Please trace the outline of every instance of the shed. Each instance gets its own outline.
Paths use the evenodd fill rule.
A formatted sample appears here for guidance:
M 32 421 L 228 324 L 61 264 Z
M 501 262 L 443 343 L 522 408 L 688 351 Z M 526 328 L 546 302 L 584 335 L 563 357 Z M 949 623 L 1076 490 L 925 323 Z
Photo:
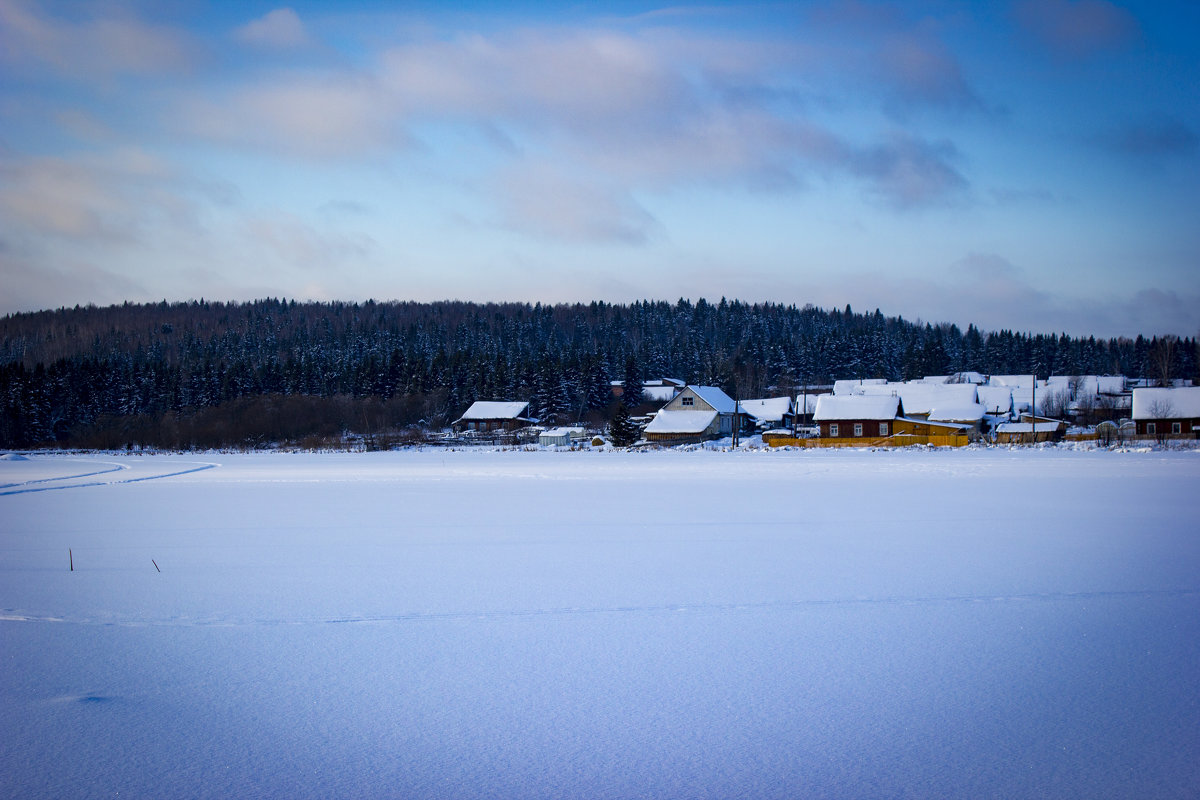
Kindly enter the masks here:
M 539 436 L 539 444 L 546 446 L 569 446 L 575 443 L 586 440 L 587 434 L 583 427 L 557 427 L 543 432 Z

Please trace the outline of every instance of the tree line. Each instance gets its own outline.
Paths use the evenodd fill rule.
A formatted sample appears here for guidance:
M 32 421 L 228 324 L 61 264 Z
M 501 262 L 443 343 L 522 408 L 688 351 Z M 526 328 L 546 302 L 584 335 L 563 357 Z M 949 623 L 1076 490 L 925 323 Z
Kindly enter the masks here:
M 542 305 L 517 303 L 415 302 L 320 303 L 267 299 L 242 303 L 199 301 L 68 308 L 10 315 L 0 320 L 0 447 L 113 447 L 138 444 L 177 448 L 214 447 L 337 437 L 348 431 L 374 437 L 410 426 L 441 427 L 478 399 L 529 399 L 534 416 L 550 421 L 605 418 L 613 399 L 610 386 L 615 379 L 632 386 L 664 376 L 717 387 L 741 398 L 788 393 L 841 378 L 905 379 L 966 371 L 990 374 L 1120 374 L 1161 378 L 1198 378 L 1197 340 L 1177 337 L 1098 338 L 961 328 L 855 311 L 733 300 Z

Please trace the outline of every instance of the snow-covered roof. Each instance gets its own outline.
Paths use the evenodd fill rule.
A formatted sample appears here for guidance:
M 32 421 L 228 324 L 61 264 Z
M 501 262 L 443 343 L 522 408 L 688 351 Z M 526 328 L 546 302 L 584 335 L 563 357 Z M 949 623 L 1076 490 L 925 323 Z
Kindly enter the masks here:
M 689 385 L 687 388 L 718 412 L 726 414 L 733 414 L 736 410 L 736 405 L 733 399 L 718 387 Z
M 642 390 L 642 397 L 647 400 L 654 402 L 664 402 L 668 401 L 678 393 L 678 388 L 673 385 L 644 386 Z
M 1007 422 L 999 424 L 996 428 L 996 433 L 1033 433 L 1035 424 L 1023 422 Z M 1039 423 L 1040 428 L 1048 432 L 1051 427 L 1046 423 Z
M 1124 376 L 1096 376 L 1098 392 L 1102 394 L 1119 394 L 1124 392 L 1126 388 L 1126 380 Z
M 992 386 L 1023 387 L 1029 387 L 1033 386 L 1034 378 L 1033 374 L 1020 374 L 1016 375 L 991 375 L 987 383 Z M 1044 382 L 1039 381 L 1039 385 L 1044 385 Z
M 978 400 L 983 406 L 987 414 L 1009 414 L 1012 409 L 1012 390 L 1006 386 L 994 386 L 982 385 L 977 387 Z
M 758 421 L 780 421 L 791 409 L 792 400 L 788 397 L 769 398 L 745 400 L 740 401 L 741 410 Z
M 981 420 L 985 414 L 984 406 L 978 403 L 971 403 L 958 405 L 935 406 L 929 414 L 929 421 L 952 421 L 956 422 L 977 421 Z
M 527 409 L 529 403 L 518 401 L 475 401 L 460 418 L 460 420 L 480 420 L 513 419 L 519 418 Z
M 800 414 L 811 414 L 815 412 L 817 400 L 822 394 L 809 393 L 797 395 L 795 399 L 795 407 Z
M 557 427 L 545 431 L 541 436 L 552 437 L 559 437 L 575 435 L 580 436 L 587 434 L 583 427 Z
M 814 421 L 863 420 L 890 420 L 896 417 L 900 407 L 900 399 L 892 395 L 867 396 L 861 395 L 841 396 L 824 394 L 819 396 L 814 417 Z
M 699 434 L 705 432 L 712 424 L 718 415 L 716 411 L 691 410 L 660 410 L 644 430 L 645 433 L 670 434 Z
M 935 406 L 965 405 L 975 403 L 977 396 L 976 387 L 971 384 L 888 383 L 880 385 L 865 385 L 858 387 L 855 393 L 868 396 L 879 395 L 894 395 L 900 398 L 907 414 L 929 414 Z
M 838 395 L 845 395 L 854 394 L 855 387 L 867 385 L 880 385 L 888 383 L 886 379 L 844 379 L 834 381 L 833 394 Z
M 1134 420 L 1157 419 L 1200 418 L 1200 387 L 1182 387 L 1178 388 L 1137 388 L 1133 390 L 1132 416 Z

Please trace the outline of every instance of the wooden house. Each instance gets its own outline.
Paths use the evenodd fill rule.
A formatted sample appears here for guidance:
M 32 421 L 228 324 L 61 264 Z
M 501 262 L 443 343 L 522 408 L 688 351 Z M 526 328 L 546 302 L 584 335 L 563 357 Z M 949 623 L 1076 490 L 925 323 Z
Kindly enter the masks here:
M 1180 387 L 1176 388 L 1134 388 L 1132 399 L 1133 418 L 1138 436 L 1151 437 L 1159 439 L 1188 439 L 1200 437 L 1200 387 Z
M 819 395 L 813 419 L 819 425 L 821 441 L 844 440 L 848 443 L 868 444 L 872 441 L 888 437 L 894 432 L 893 428 L 896 418 L 904 414 L 900 398 L 893 395 Z M 860 440 L 855 443 L 848 440 Z
M 484 432 L 493 431 L 509 431 L 528 426 L 537 421 L 526 416 L 529 403 L 518 401 L 475 401 L 462 416 L 452 424 L 455 430 Z
M 685 443 L 732 435 L 735 424 L 740 424 L 738 405 L 718 387 L 690 386 L 685 387 L 677 394 L 657 413 L 642 433 L 648 441 L 663 443 Z

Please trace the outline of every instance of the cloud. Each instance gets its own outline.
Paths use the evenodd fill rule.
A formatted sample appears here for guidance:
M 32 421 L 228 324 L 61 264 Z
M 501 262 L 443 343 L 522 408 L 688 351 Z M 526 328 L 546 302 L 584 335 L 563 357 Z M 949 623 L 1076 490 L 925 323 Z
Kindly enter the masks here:
M 985 332 L 1004 329 L 1035 333 L 1067 333 L 1073 336 L 1130 336 L 1169 333 L 1192 335 L 1200 326 L 1200 293 L 1148 288 L 1124 295 L 1115 293 L 1087 297 L 1060 295 L 1040 289 L 1026 276 L 1026 271 L 997 253 L 974 252 L 947 266 L 942 275 L 929 278 L 903 277 L 885 271 L 844 273 L 833 279 L 811 283 L 795 291 L 797 295 L 824 307 L 840 307 L 848 302 L 855 308 L 881 308 L 885 314 L 900 314 L 909 319 L 919 318 L 932 323 L 951 322 L 963 328 L 972 323 Z
M 854 171 L 868 180 L 871 192 L 888 206 L 902 211 L 925 206 L 941 205 L 966 200 L 969 184 L 965 177 L 951 164 L 959 155 L 956 147 L 948 141 L 931 142 L 915 138 L 906 134 L 896 134 L 886 143 L 863 149 L 853 155 L 848 162 Z
M 550 238 L 571 241 L 613 242 L 627 244 L 642 244 L 648 242 L 658 223 L 622 189 L 602 181 L 582 179 L 546 165 L 523 164 L 505 172 L 494 181 L 493 189 L 506 226 L 516 230 Z
M 48 67 L 64 76 L 85 82 L 103 81 L 122 74 L 153 75 L 187 69 L 195 63 L 199 50 L 189 37 L 175 29 L 147 23 L 129 16 L 100 16 L 80 22 L 67 22 L 42 15 L 36 5 L 16 0 L 0 0 L 0 37 L 6 44 L 0 51 L 0 59 L 11 62 L 14 69 L 27 69 L 34 64 Z
M 278 49 L 298 48 L 309 44 L 310 40 L 307 32 L 297 13 L 291 8 L 285 7 L 270 11 L 264 16 L 237 28 L 233 33 L 234 38 L 241 43 L 253 46 Z
M 38 157 L 0 161 L 0 208 L 9 225 L 32 234 L 95 240 L 130 239 L 141 229 L 165 216 L 187 216 L 189 203 L 183 197 L 166 187 L 173 179 L 170 168 L 158 158 L 138 148 L 124 148 L 106 152 L 102 155 L 81 155 L 73 157 Z
M 1200 135 L 1188 125 L 1176 118 L 1164 116 L 1129 122 L 1099 137 L 1100 144 L 1118 153 L 1138 157 L 1149 157 L 1189 155 L 1195 152 L 1200 144 Z
M 188 97 L 173 116 L 172 124 L 180 135 L 321 159 L 370 156 L 392 148 L 406 141 L 390 98 L 367 76 L 344 73 L 333 73 L 319 76 L 289 75 L 237 88 L 223 97 Z
M 944 44 L 932 36 L 907 33 L 887 37 L 877 52 L 876 77 L 888 95 L 888 106 L 893 112 L 902 114 L 913 106 L 938 106 L 962 109 L 983 107 L 981 101 L 965 79 L 960 65 Z
M 351 235 L 317 228 L 297 216 L 282 212 L 277 212 L 270 215 L 258 215 L 245 220 L 240 230 L 246 246 L 264 254 L 281 267 L 318 271 L 335 270 L 349 262 L 359 261 L 369 255 L 375 245 L 372 239 L 364 235 Z
M 1118 51 L 1137 41 L 1140 35 L 1140 25 L 1131 13 L 1105 0 L 1023 0 L 1015 5 L 1014 12 L 1018 23 L 1056 57 L 1070 59 L 1085 59 L 1107 52 Z

